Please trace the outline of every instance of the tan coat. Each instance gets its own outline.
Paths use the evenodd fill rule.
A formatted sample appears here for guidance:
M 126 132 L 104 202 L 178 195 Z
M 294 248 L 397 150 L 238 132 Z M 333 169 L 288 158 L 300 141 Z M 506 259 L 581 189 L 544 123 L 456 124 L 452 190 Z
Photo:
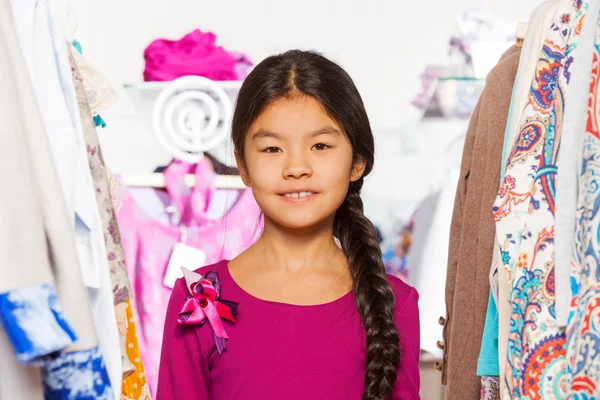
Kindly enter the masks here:
M 446 297 L 447 315 L 444 328 L 444 357 L 442 382 L 446 384 L 446 400 L 477 400 L 480 395 L 480 379 L 476 374 L 477 364 L 484 327 L 489 295 L 489 277 L 495 237 L 495 225 L 492 215 L 492 207 L 498 191 L 500 175 L 503 144 L 513 86 L 520 58 L 520 48 L 512 47 L 503 56 L 501 60 L 488 75 L 485 88 L 472 117 L 466 138 L 455 202 L 450 235 L 448 267 L 446 283 Z

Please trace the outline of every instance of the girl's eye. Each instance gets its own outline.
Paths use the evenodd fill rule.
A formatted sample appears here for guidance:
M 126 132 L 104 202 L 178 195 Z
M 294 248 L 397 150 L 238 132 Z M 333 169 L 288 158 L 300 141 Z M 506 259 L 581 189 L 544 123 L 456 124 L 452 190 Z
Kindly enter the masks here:
M 269 147 L 264 150 L 265 153 L 277 153 L 281 151 L 282 150 L 276 147 Z
M 314 150 L 324 150 L 329 148 L 331 147 L 327 145 L 322 143 L 320 143 L 315 145 L 311 148 Z

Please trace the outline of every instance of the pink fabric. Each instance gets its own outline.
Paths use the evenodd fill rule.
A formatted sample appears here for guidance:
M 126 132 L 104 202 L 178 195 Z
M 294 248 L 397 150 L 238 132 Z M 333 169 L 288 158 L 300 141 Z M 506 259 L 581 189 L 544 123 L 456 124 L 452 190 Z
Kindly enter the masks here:
M 146 62 L 144 73 L 144 81 L 170 81 L 183 76 L 193 75 L 205 77 L 216 81 L 231 80 L 244 80 L 253 64 L 244 54 L 228 51 L 221 47 L 215 45 L 216 37 L 213 33 L 209 32 L 204 33 L 197 29 L 178 40 L 156 39 L 145 50 L 144 55 Z
M 239 303 L 236 323 L 223 321 L 228 334 L 227 348 L 221 356 L 215 349 L 215 342 L 209 325 L 182 325 L 176 321 L 189 292 L 183 279 L 177 281 L 168 307 L 162 354 L 159 384 L 156 400 L 192 399 L 197 400 L 306 400 L 350 400 L 361 399 L 364 383 L 366 349 L 365 332 L 355 307 L 353 294 L 349 294 L 331 303 L 315 306 L 298 306 L 261 300 L 244 291 L 230 276 L 226 260 L 196 271 L 203 275 L 215 270 L 219 277 L 222 298 Z M 401 340 L 402 359 L 393 393 L 388 400 L 419 400 L 419 369 L 420 341 L 417 291 L 397 278 L 387 276 L 396 297 L 395 317 Z
M 162 284 L 171 253 L 181 234 L 178 226 L 157 220 L 156 214 L 149 210 L 149 206 L 141 207 L 139 192 L 135 198 L 132 193 L 137 189 L 123 188 L 121 203 L 117 216 L 129 275 L 134 294 L 132 305 L 138 325 L 139 347 L 151 393 L 156 393 L 162 336 L 168 301 L 172 290 Z M 212 220 L 206 211 L 216 192 L 213 185 L 215 173 L 202 161 L 197 167 L 181 163 L 172 164 L 165 172 L 169 197 L 160 191 L 144 188 L 147 202 L 154 201 L 154 208 L 164 213 L 164 205 L 157 197 L 168 197 L 186 218 L 187 238 L 186 244 L 203 250 L 206 254 L 206 263 L 213 263 L 224 257 L 229 258 L 235 257 L 255 242 L 262 230 L 262 221 L 259 208 L 250 190 L 243 191 L 223 219 Z M 183 183 L 183 175 L 187 172 L 194 172 L 199 183 L 192 192 Z

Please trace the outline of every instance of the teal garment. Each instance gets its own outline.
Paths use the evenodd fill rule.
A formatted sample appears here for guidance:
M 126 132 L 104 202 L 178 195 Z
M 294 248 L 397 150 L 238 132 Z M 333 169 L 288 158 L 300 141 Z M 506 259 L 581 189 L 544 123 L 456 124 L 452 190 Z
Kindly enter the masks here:
M 496 304 L 491 291 L 490 293 L 484 329 L 478 362 L 477 375 L 494 377 L 499 376 L 499 352 L 498 343 L 499 317 Z M 499 184 L 503 181 L 506 167 L 505 162 L 509 145 L 508 142 L 509 129 L 512 116 L 512 111 L 514 100 L 514 94 L 516 83 L 515 79 L 509 110 L 506 127 L 503 147 L 500 180 Z
M 106 123 L 105 122 L 100 115 L 97 115 L 93 117 L 95 124 L 96 127 L 100 127 L 104 128 L 106 127 Z
M 72 44 L 79 53 L 82 54 L 82 47 L 79 41 L 75 40 L 73 40 Z
M 97 127 L 105 128 L 106 126 L 106 122 L 104 121 L 100 115 L 97 115 L 93 117 L 96 128 Z M 82 53 L 82 47 L 79 41 L 77 40 L 73 40 L 71 44 L 81 55 Z
M 499 318 L 497 308 L 491 292 L 490 293 L 484 330 L 478 363 L 477 372 L 477 376 L 498 377 L 500 372 L 499 367 L 498 331 L 499 327 Z

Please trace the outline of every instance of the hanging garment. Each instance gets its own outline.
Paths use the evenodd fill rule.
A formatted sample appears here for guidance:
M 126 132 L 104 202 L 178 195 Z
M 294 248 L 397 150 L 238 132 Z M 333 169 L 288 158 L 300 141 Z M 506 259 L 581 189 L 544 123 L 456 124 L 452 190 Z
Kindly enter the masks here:
M 502 155 L 502 169 L 500 183 L 504 178 L 505 168 L 509 150 L 518 135 L 519 123 L 524 106 L 527 101 L 538 60 L 543 46 L 546 35 L 549 30 L 558 6 L 558 1 L 549 1 L 539 5 L 532 13 L 528 31 L 523 44 L 520 61 L 512 97 Z M 499 322 L 498 341 L 500 376 L 505 376 L 505 368 L 507 359 L 510 316 L 510 304 L 508 296 L 508 272 L 502 267 L 498 272 L 499 288 L 497 308 Z M 500 239 L 496 236 L 495 252 L 499 253 L 496 257 L 502 261 L 502 255 L 500 251 Z M 501 393 L 504 393 L 505 379 L 500 380 Z
M 446 301 L 447 315 L 444 328 L 444 356 L 443 381 L 446 385 L 446 399 L 474 399 L 480 396 L 481 381 L 476 372 L 489 296 L 489 276 L 493 253 L 494 233 L 494 220 L 489 212 L 494 200 L 500 173 L 501 151 L 511 94 L 521 51 L 514 45 L 505 54 L 501 60 L 488 75 L 485 88 L 471 120 L 465 143 L 451 226 L 446 284 Z
M 132 303 L 139 328 L 139 346 L 151 393 L 155 395 L 165 315 L 171 288 L 164 284 L 168 264 L 175 247 L 183 244 L 199 250 L 203 253 L 205 260 L 197 260 L 200 265 L 217 261 L 222 258 L 233 258 L 253 244 L 262 231 L 260 210 L 250 190 L 244 190 L 231 205 L 214 186 L 216 175 L 204 158 L 197 166 L 174 161 L 164 172 L 167 192 L 143 188 L 138 190 L 131 188 L 123 190 L 119 204 L 118 217 L 129 274 L 134 292 Z M 185 183 L 184 177 L 188 172 L 196 175 L 196 185 L 192 191 Z M 173 209 L 170 217 L 158 217 L 157 214 Z
M 95 125 L 105 127 L 99 113 L 113 106 L 117 102 L 118 97 L 114 89 L 107 78 L 86 60 L 82 54 L 82 45 L 77 41 L 71 41 L 69 48 L 83 82 L 88 103 L 90 110 L 94 118 Z
M 86 157 L 77 102 L 74 91 L 66 41 L 56 10 L 56 0 L 41 0 L 36 2 L 12 0 L 12 14 L 15 21 L 20 44 L 27 62 L 27 68 L 31 77 L 46 131 L 50 139 L 50 144 L 68 211 L 72 219 L 84 282 L 89 287 L 100 288 L 100 279 L 101 261 L 104 257 L 99 246 L 98 230 L 94 223 L 97 212 L 93 194 L 90 174 Z
M 529 27 L 523 44 L 517 77 L 516 76 L 507 129 L 507 136 L 504 143 L 509 143 L 509 149 L 516 139 L 519 132 L 520 116 L 528 100 L 529 93 L 539 59 L 539 54 L 558 8 L 558 5 L 561 0 L 554 0 L 541 3 L 532 13 L 530 18 Z M 509 154 L 503 154 L 504 160 Z
M 556 211 L 555 215 L 556 221 L 555 248 L 556 255 L 555 268 L 556 296 L 556 317 L 558 326 L 563 328 L 567 326 L 571 296 L 570 274 L 571 270 L 571 257 L 573 256 L 577 207 L 578 183 L 580 169 L 582 160 L 581 155 L 582 144 L 586 133 L 586 124 L 588 120 L 588 100 L 591 95 L 590 83 L 592 72 L 593 52 L 596 34 L 599 4 L 598 0 L 590 0 L 587 15 L 582 27 L 578 47 L 582 50 L 577 53 L 577 62 L 571 67 L 571 75 L 575 77 L 569 85 L 568 106 L 565 110 L 563 126 L 568 127 L 567 133 L 561 138 L 560 151 L 557 161 L 557 168 Z M 593 129 L 593 124 L 587 126 Z
M 498 322 L 498 315 L 497 304 L 493 297 L 492 293 L 490 293 L 487 309 L 485 324 L 478 361 L 477 371 L 477 375 L 483 377 L 499 377 L 500 375 L 498 353 L 498 333 L 499 329 Z
M 500 400 L 501 398 L 500 394 L 499 377 L 485 377 L 485 376 L 481 378 L 481 387 L 480 400 Z
M 568 377 L 566 373 L 565 338 L 556 322 L 554 307 L 554 236 L 555 188 L 556 160 L 562 132 L 562 121 L 571 67 L 576 61 L 577 43 L 587 3 L 561 1 L 539 59 L 528 102 L 522 114 L 519 132 L 509 154 L 504 177 L 493 209 L 497 233 L 502 249 L 502 259 L 510 274 L 511 323 L 505 376 L 506 386 L 503 397 L 537 399 L 566 399 Z
M 126 353 L 126 362 L 133 366 L 133 371 L 126 376 L 123 381 L 121 400 L 151 400 L 149 388 L 146 380 L 144 368 L 139 349 L 135 320 L 130 302 L 128 301 L 117 305 L 117 316 L 124 315 L 119 326 L 121 334 L 125 339 L 124 346 Z
M 407 269 L 414 271 L 409 278 L 408 283 L 416 287 L 418 281 L 421 274 L 421 269 L 424 264 L 423 259 L 426 251 L 425 247 L 433 222 L 435 211 L 439 205 L 441 190 L 435 190 L 424 198 L 417 207 L 410 219 L 411 231 L 411 243 L 407 255 Z M 422 339 L 421 343 L 424 345 L 428 342 Z
M 588 101 L 586 130 L 583 143 L 577 139 L 578 148 L 575 154 L 568 154 L 579 162 L 575 169 L 579 172 L 575 233 L 570 278 L 572 294 L 568 325 L 567 352 L 568 365 L 571 376 L 570 388 L 573 399 L 598 399 L 600 395 L 600 358 L 598 354 L 600 347 L 600 328 L 598 324 L 598 315 L 600 311 L 600 250 L 598 233 L 600 229 L 599 211 L 600 203 L 600 195 L 598 177 L 600 173 L 600 131 L 598 127 L 600 112 L 600 105 L 598 101 L 600 78 L 600 25 L 598 19 L 598 1 L 590 3 L 582 34 L 582 42 L 589 31 L 594 31 L 595 43 L 591 48 L 581 47 L 578 51 L 584 59 L 583 53 L 590 51 L 594 61 L 590 64 L 582 62 L 578 68 L 587 70 L 591 64 L 591 81 L 588 87 Z M 569 101 L 571 94 L 571 88 L 569 88 Z M 588 74 L 582 72 L 582 78 Z
M 93 399 L 114 399 L 102 357 L 97 347 L 98 343 L 88 297 L 79 268 L 71 219 L 67 211 L 49 144 L 31 82 L 26 74 L 27 68 L 17 37 L 9 0 L 0 0 L 0 41 L 1 65 L 0 120 L 0 166 L 5 173 L 0 179 L 0 220 L 0 249 L 3 259 L 0 275 L 0 399 L 14 399 L 16 394 L 23 400 L 47 398 Z M 42 369 L 33 368 L 31 362 Z
M 131 290 L 125 262 L 119 229 L 110 192 L 110 186 L 107 171 L 101 151 L 99 139 L 93 122 L 92 115 L 88 100 L 89 91 L 85 90 L 85 78 L 80 74 L 79 67 L 74 57 L 77 52 L 72 52 L 71 57 L 74 81 L 82 122 L 83 134 L 87 151 L 87 157 L 92 176 L 98 209 L 103 230 L 103 237 L 110 267 L 110 274 L 114 305 L 128 301 L 131 297 Z
M 13 1 L 13 17 L 20 22 L 18 26 L 19 41 L 28 61 L 28 67 L 36 92 L 38 102 L 46 128 L 66 203 L 73 222 L 80 268 L 88 291 L 101 349 L 104 356 L 116 397 L 120 394 L 121 371 L 122 365 L 119 352 L 118 336 L 103 235 L 95 197 L 92 179 L 88 163 L 77 99 L 75 92 L 67 42 L 53 0 L 41 0 L 37 2 Z
M 119 344 L 113 341 L 110 353 L 115 362 L 121 362 L 122 385 L 121 394 L 129 399 L 149 399 L 149 390 L 145 381 L 143 366 L 138 354 L 134 359 L 138 359 L 134 364 L 129 356 L 129 344 L 137 348 L 137 339 L 135 335 L 135 325 L 129 304 L 131 292 L 118 225 L 111 195 L 109 177 L 102 155 L 99 141 L 87 96 L 89 92 L 84 89 L 84 80 L 72 54 L 71 61 L 74 81 L 82 122 L 84 137 L 87 148 L 89 165 L 92 172 L 97 203 L 103 229 L 107 258 L 107 262 L 110 266 L 110 286 L 113 295 L 112 299 L 115 307 L 115 324 L 108 325 L 118 327 Z
M 503 264 L 497 241 L 493 253 L 493 259 L 490 274 L 490 284 L 491 290 L 486 317 L 486 321 L 478 363 L 478 375 L 492 377 L 504 376 L 504 369 L 505 357 L 499 357 L 505 354 L 508 337 L 508 312 L 503 313 L 504 320 L 500 323 L 499 311 L 507 311 L 508 297 L 503 297 L 500 301 L 500 293 L 507 293 L 505 288 L 500 289 L 500 284 L 506 284 L 506 273 L 499 270 L 499 266 Z M 530 21 L 530 29 L 524 41 L 511 98 L 508 118 L 506 125 L 502 155 L 500 182 L 503 180 L 506 155 L 506 143 L 516 136 L 515 132 L 518 128 L 518 122 L 521 114 L 518 110 L 526 100 L 537 61 L 537 57 L 531 55 L 540 53 L 545 33 L 549 27 L 556 7 L 556 2 L 546 2 L 537 7 L 532 14 Z M 503 387 L 504 379 L 500 381 Z
M 80 269 L 88 292 L 100 347 L 111 381 L 115 397 L 119 397 L 122 372 L 118 333 L 110 283 L 108 264 L 99 213 L 94 193 L 94 187 L 88 162 L 78 102 L 74 86 L 69 47 L 64 35 L 55 0 L 40 0 L 36 2 L 13 1 L 12 13 L 18 24 L 19 42 L 29 62 L 28 67 L 51 146 L 66 204 L 72 218 Z
M 197 29 L 177 40 L 156 39 L 144 50 L 144 57 L 146 61 L 144 76 L 144 81 L 169 81 L 188 75 L 202 76 L 216 81 L 237 80 L 243 80 L 249 72 L 252 62 L 244 55 L 240 53 L 230 52 L 219 46 L 215 46 L 216 36 L 210 32 L 202 32 Z
M 432 355 L 437 359 L 441 359 L 443 354 L 438 343 L 442 338 L 442 329 L 437 320 L 444 311 L 445 304 L 443 295 L 448 251 L 448 238 L 452 216 L 454 197 L 460 170 L 454 167 L 446 173 L 444 179 L 444 184 L 436 195 L 433 209 L 421 207 L 413 220 L 415 224 L 415 229 L 423 229 L 427 234 L 419 241 L 415 240 L 413 248 L 419 252 L 418 263 L 411 263 L 414 287 L 420 293 L 419 310 L 421 333 L 421 349 Z M 437 279 L 430 279 L 433 275 Z
M 75 230 L 79 261 L 88 291 L 100 349 L 111 383 L 115 399 L 121 395 L 122 363 L 107 254 L 97 202 L 95 196 L 95 190 L 87 156 L 87 152 L 78 100 L 73 79 L 73 66 L 74 62 L 56 10 L 57 4 L 52 0 L 39 0 L 36 5 L 36 13 L 34 43 L 34 61 L 36 88 L 43 78 L 45 87 L 38 91 L 38 103 L 42 105 L 42 110 L 46 109 L 52 114 L 44 114 L 50 140 L 58 146 L 67 131 L 76 147 L 70 150 L 77 152 L 71 155 L 76 169 L 73 189 L 74 193 Z M 60 106 L 62 99 L 68 110 L 67 118 L 61 118 L 60 113 L 65 111 Z M 60 164 L 58 158 L 64 155 L 55 153 L 54 161 Z M 51 75 L 52 71 L 58 72 L 56 76 Z M 82 90 L 81 98 L 86 98 Z
M 97 208 L 94 218 L 94 225 L 98 231 L 92 237 L 98 237 L 100 253 L 104 255 L 103 259 L 99 261 L 101 285 L 98 289 L 91 287 L 88 291 L 92 300 L 92 308 L 100 343 L 100 347 L 105 360 L 113 389 L 116 398 L 120 397 L 122 378 L 124 373 L 123 356 L 121 352 L 121 345 L 122 339 L 119 334 L 116 312 L 114 308 L 116 292 L 129 290 L 126 271 L 115 270 L 114 265 L 110 265 L 113 253 L 109 253 L 106 244 L 110 245 L 108 231 L 108 222 L 110 208 L 106 210 L 106 206 L 112 207 L 112 201 L 100 203 L 103 198 L 103 194 L 108 188 L 107 179 L 100 153 L 98 140 L 95 129 L 95 125 L 88 105 L 87 98 L 82 79 L 72 53 L 68 53 L 72 70 L 73 82 L 81 118 L 82 134 L 86 145 L 88 160 L 88 168 L 91 172 L 93 184 L 92 191 L 96 195 L 94 201 Z
M 498 315 L 498 358 L 500 374 L 500 394 L 507 393 L 506 388 L 506 380 L 504 379 L 508 352 L 508 344 L 510 332 L 510 327 L 511 305 L 509 301 L 509 273 L 502 265 L 498 272 L 499 284 L 499 299 L 497 307 Z M 494 249 L 497 258 L 503 262 L 501 248 L 496 236 Z

